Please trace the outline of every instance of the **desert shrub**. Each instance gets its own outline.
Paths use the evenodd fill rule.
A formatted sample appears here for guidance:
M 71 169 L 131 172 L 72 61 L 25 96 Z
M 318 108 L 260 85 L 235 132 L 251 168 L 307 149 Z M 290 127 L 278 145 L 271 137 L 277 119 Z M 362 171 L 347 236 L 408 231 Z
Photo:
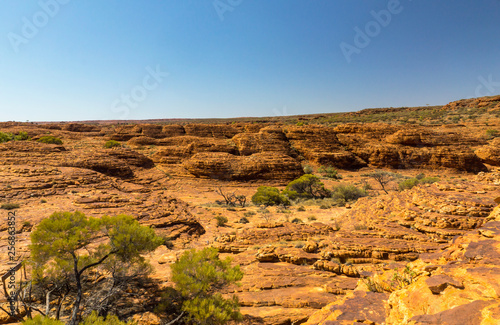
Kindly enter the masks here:
M 56 320 L 46 317 L 44 317 L 40 315 L 37 315 L 31 319 L 28 319 L 22 322 L 21 324 L 26 325 L 64 325 L 64 323 L 62 321 Z
M 299 206 L 297 210 L 298 211 L 302 212 L 306 211 L 305 207 L 303 206 Z
M 280 193 L 279 189 L 272 187 L 264 186 L 260 186 L 257 191 L 252 197 L 252 202 L 256 205 L 263 205 L 267 206 L 276 205 L 290 205 L 290 200 L 284 195 Z
M 0 206 L 1 209 L 10 210 L 16 209 L 20 207 L 20 205 L 16 203 L 5 203 Z
M 47 200 L 45 199 L 41 199 L 41 201 L 39 202 L 43 203 L 47 203 Z
M 313 221 L 317 220 L 317 217 L 313 215 L 311 216 L 309 216 L 308 219 L 309 221 Z
M 351 184 L 339 184 L 333 188 L 332 193 L 332 198 L 335 199 L 338 204 L 343 205 L 351 201 L 355 201 L 362 197 L 367 196 L 367 192 L 363 189 L 358 188 Z
M 56 144 L 61 145 L 63 144 L 62 140 L 56 137 L 52 136 L 41 136 L 37 141 L 42 143 L 51 144 Z
M 228 220 L 227 217 L 223 216 L 216 216 L 215 218 L 217 221 L 217 226 L 219 227 L 223 227 L 227 224 Z
M 490 129 L 486 131 L 486 136 L 489 140 L 490 139 L 500 136 L 500 132 L 498 130 Z
M 290 222 L 295 223 L 303 223 L 303 221 L 299 218 L 295 218 Z
M 439 181 L 440 179 L 437 177 L 425 177 L 419 180 L 421 181 L 418 181 L 422 184 L 431 184 Z
M 106 318 L 99 316 L 98 315 L 96 311 L 93 311 L 92 313 L 85 318 L 81 324 L 84 325 L 131 325 L 136 323 L 130 322 L 126 322 L 120 321 L 118 317 L 116 315 L 112 315 L 108 314 Z
M 411 178 L 402 181 L 398 184 L 399 188 L 402 192 L 402 190 L 410 189 L 419 184 L 419 179 L 415 178 Z
M 14 137 L 12 133 L 8 133 L 0 132 L 0 143 L 2 143 L 7 142 L 13 140 Z
M 329 209 L 330 207 L 330 206 L 323 204 L 320 206 L 320 209 Z
M 120 147 L 123 145 L 118 141 L 114 140 L 108 140 L 104 145 L 105 148 L 109 148 Z
M 257 214 L 253 211 L 248 211 L 244 213 L 244 215 L 247 219 L 248 218 Z
M 307 174 L 312 174 L 313 172 L 313 168 L 309 165 L 305 165 L 303 168 L 304 173 Z
M 302 176 L 289 183 L 286 188 L 287 193 L 291 193 L 296 192 L 300 197 L 305 198 L 324 198 L 330 196 L 330 192 L 324 188 L 324 184 L 321 182 L 317 176 L 310 174 L 306 174 Z
M 250 223 L 249 222 L 249 221 L 246 217 L 242 217 L 239 221 L 239 223 L 244 224 Z
M 17 141 L 25 141 L 30 139 L 30 137 L 29 137 L 27 132 L 23 131 L 21 131 L 16 135 L 14 136 L 14 140 Z
M 341 175 L 340 175 L 336 169 L 330 166 L 324 167 L 326 166 L 321 166 L 318 170 L 318 174 L 319 172 L 322 176 L 333 179 L 342 179 Z
M 298 126 L 303 126 L 304 124 L 304 123 L 300 121 L 295 124 Z
M 431 184 L 436 182 L 440 179 L 436 177 L 427 177 L 426 178 L 424 174 L 420 174 L 413 178 L 407 179 L 402 181 L 398 184 L 401 191 L 405 190 L 410 189 L 419 184 Z

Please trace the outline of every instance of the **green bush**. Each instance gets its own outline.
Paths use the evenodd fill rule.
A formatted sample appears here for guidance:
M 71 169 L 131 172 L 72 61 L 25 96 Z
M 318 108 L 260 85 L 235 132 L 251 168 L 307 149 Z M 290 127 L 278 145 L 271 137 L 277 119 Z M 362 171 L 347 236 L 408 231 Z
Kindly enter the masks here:
M 310 174 L 306 174 L 289 183 L 286 188 L 286 193 L 291 193 L 296 192 L 299 197 L 306 198 L 324 198 L 330 196 L 330 192 L 324 188 L 324 184 L 321 182 L 317 176 Z
M 15 203 L 5 203 L 0 206 L 1 209 L 10 210 L 16 209 L 20 207 L 20 205 Z
M 46 317 L 44 317 L 40 315 L 37 315 L 31 319 L 28 319 L 22 322 L 21 324 L 26 325 L 64 325 L 64 323 L 62 321 L 56 320 Z
M 14 137 L 12 133 L 8 133 L 0 132 L 0 143 L 2 143 L 7 142 L 13 140 Z
M 306 211 L 305 207 L 303 206 L 299 206 L 297 210 L 298 211 L 302 212 Z
M 197 252 L 195 249 L 185 251 L 178 261 L 171 266 L 172 272 L 172 280 L 175 284 L 176 291 L 180 297 L 183 312 L 184 311 L 197 324 L 224 324 L 233 320 L 237 321 L 242 319 L 242 315 L 239 311 L 239 304 L 236 296 L 229 298 L 224 298 L 218 291 L 231 284 L 236 283 L 243 278 L 243 274 L 238 265 L 231 267 L 231 261 L 229 257 L 224 260 L 219 259 L 217 248 L 205 248 Z
M 17 134 L 19 135 L 14 136 L 14 140 L 17 141 L 23 141 L 28 140 L 31 138 L 28 135 L 28 133 L 24 131 L 21 131 Z
M 121 143 L 115 140 L 108 140 L 104 145 L 105 148 L 109 148 L 120 147 L 123 145 Z
M 43 143 L 50 144 L 56 144 L 61 145 L 63 144 L 62 140 L 56 137 L 52 136 L 44 136 L 40 138 L 36 141 Z
M 339 184 L 333 188 L 332 193 L 332 198 L 336 200 L 338 204 L 343 205 L 351 201 L 355 201 L 362 197 L 367 196 L 367 192 L 366 191 L 355 186 L 351 184 Z
M 431 184 L 436 182 L 440 179 L 436 177 L 427 177 L 426 178 L 424 174 L 419 174 L 414 178 L 410 178 L 402 181 L 398 184 L 401 191 L 405 190 L 410 189 L 419 184 Z
M 262 186 L 258 188 L 256 193 L 252 197 L 252 202 L 256 205 L 263 205 L 267 206 L 278 205 L 286 205 L 284 206 L 290 205 L 290 200 L 284 195 L 280 193 L 279 189 L 272 187 Z
M 319 172 L 322 176 L 333 179 L 342 179 L 341 175 L 340 175 L 336 169 L 330 166 L 324 167 L 326 166 L 321 166 L 318 170 L 318 174 Z
M 223 216 L 216 216 L 215 218 L 217 221 L 217 226 L 219 227 L 223 227 L 227 224 L 228 220 L 227 217 Z
M 97 312 L 93 311 L 92 313 L 85 318 L 81 324 L 84 325 L 131 325 L 136 323 L 132 322 L 126 322 L 120 321 L 118 317 L 115 315 L 107 315 L 107 317 L 106 318 L 98 316 Z
M 419 184 L 419 179 L 415 178 L 411 178 L 401 181 L 398 185 L 400 190 L 402 191 L 408 189 L 410 189 Z

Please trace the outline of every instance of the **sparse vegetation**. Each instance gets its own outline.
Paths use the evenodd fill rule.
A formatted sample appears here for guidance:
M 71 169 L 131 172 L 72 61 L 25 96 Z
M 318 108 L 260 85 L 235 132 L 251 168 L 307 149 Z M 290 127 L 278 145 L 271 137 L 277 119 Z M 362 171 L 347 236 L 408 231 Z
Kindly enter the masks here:
M 109 140 L 105 142 L 104 147 L 109 149 L 110 148 L 121 147 L 122 145 L 119 141 L 113 140 Z
M 337 179 L 342 179 L 342 177 L 335 168 L 334 168 L 330 166 L 322 166 L 318 169 L 318 173 L 319 173 L 324 177 L 339 180 Z
M 366 175 L 367 176 L 372 178 L 379 183 L 383 191 L 387 194 L 388 194 L 387 190 L 386 188 L 389 183 L 392 182 L 401 177 L 401 175 L 394 173 L 386 171 L 380 170 L 378 170 L 373 172 Z
M 497 130 L 492 129 L 488 129 L 486 132 L 486 138 L 488 139 L 492 139 L 500 136 L 500 132 Z
M 53 144 L 62 145 L 63 144 L 62 140 L 54 136 L 42 136 L 36 141 L 43 143 L 49 144 Z
M 16 203 L 5 203 L 0 206 L 1 209 L 10 210 L 16 209 L 20 208 L 20 205 Z
M 303 223 L 303 221 L 299 218 L 295 218 L 290 222 L 295 223 Z
M 257 214 L 253 211 L 248 211 L 243 214 L 246 218 L 247 218 L 251 217 Z
M 223 216 L 216 216 L 215 218 L 217 221 L 217 226 L 220 227 L 225 227 L 228 221 L 227 217 Z
M 339 184 L 332 189 L 332 198 L 340 205 L 344 205 L 349 202 L 357 200 L 362 197 L 367 196 L 367 192 L 363 189 L 358 188 L 351 184 Z
M 246 217 L 242 217 L 239 221 L 239 223 L 244 224 L 250 223 L 249 222 L 249 221 Z
M 231 193 L 228 193 L 223 190 L 222 187 L 218 187 L 215 191 L 215 192 L 223 197 L 224 201 L 227 206 L 234 207 L 237 205 L 242 206 L 240 207 L 245 207 L 246 203 L 246 196 L 237 194 L 235 192 Z M 217 201 L 218 204 L 221 201 Z
M 413 188 L 415 186 L 421 184 L 431 184 L 439 181 L 439 178 L 435 177 L 427 177 L 426 178 L 424 174 L 420 174 L 413 178 L 406 179 L 398 183 L 399 188 L 401 191 Z
M 17 135 L 11 134 L 13 133 L 8 133 L 0 132 L 0 143 L 3 143 L 11 141 L 25 141 L 30 139 L 27 132 L 23 131 L 20 131 Z
M 289 199 L 279 191 L 279 189 L 272 187 L 264 186 L 260 186 L 257 191 L 252 197 L 252 202 L 256 205 L 272 206 L 275 205 L 282 205 L 286 206 L 291 204 Z

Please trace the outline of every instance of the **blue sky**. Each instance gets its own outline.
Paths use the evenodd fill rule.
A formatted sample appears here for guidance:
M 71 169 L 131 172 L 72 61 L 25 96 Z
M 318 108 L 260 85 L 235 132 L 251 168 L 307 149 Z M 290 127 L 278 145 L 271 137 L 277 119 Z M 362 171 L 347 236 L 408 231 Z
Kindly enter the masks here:
M 374 107 L 390 107 L 444 104 L 452 100 L 500 93 L 500 0 L 271 0 L 106 0 L 48 0 L 34 1 L 0 0 L 0 121 L 49 121 L 111 119 L 187 118 L 289 115 L 326 112 L 342 112 Z

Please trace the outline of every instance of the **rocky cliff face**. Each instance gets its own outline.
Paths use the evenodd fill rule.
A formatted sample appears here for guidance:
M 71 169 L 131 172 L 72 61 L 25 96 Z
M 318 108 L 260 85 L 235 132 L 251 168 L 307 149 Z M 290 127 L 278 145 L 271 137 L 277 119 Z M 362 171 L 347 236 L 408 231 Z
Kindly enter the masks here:
M 158 151 L 152 158 L 156 164 L 182 164 L 191 175 L 220 178 L 223 172 L 225 179 L 273 179 L 272 173 L 258 172 L 265 165 L 269 166 L 269 156 L 281 157 L 272 163 L 272 167 L 282 171 L 279 176 L 283 180 L 290 180 L 297 175 L 296 168 L 299 163 L 331 166 L 342 169 L 356 169 L 367 166 L 401 169 L 416 168 L 426 168 L 430 169 L 449 168 L 461 171 L 476 172 L 487 170 L 485 164 L 498 165 L 495 152 L 496 145 L 492 145 L 482 136 L 473 136 L 460 129 L 450 129 L 445 127 L 401 126 L 378 123 L 370 124 L 346 124 L 334 127 L 316 125 L 298 126 L 264 126 L 257 130 L 251 130 L 245 125 L 224 125 L 170 126 L 166 127 L 138 126 L 126 128 L 118 128 L 108 136 L 113 139 L 127 140 L 131 146 L 153 145 L 158 147 Z M 249 166 L 235 169 L 229 167 L 229 160 L 240 166 Z M 251 156 L 250 160 L 241 157 Z M 200 158 L 207 162 L 202 164 Z M 293 159 L 296 163 L 290 164 Z
M 404 239 L 408 242 L 402 246 L 413 256 L 398 257 L 392 249 L 385 249 L 385 256 L 396 261 L 404 261 L 403 266 L 380 264 L 365 274 L 367 278 L 358 282 L 355 290 L 347 293 L 344 297 L 330 304 L 310 317 L 306 324 L 313 325 L 365 323 L 374 324 L 420 324 L 496 324 L 500 322 L 500 315 L 497 311 L 500 305 L 500 299 L 497 275 L 499 259 L 498 246 L 500 238 L 500 210 L 491 198 L 487 199 L 482 195 L 494 189 L 498 178 L 495 174 L 482 174 L 476 178 L 479 183 L 459 186 L 441 183 L 437 186 L 421 187 L 403 192 L 402 196 L 392 195 L 381 198 L 372 206 L 370 219 L 366 220 L 367 206 L 365 201 L 358 202 L 349 213 L 349 223 L 366 222 L 366 233 L 360 241 L 364 242 L 376 231 L 383 238 L 391 239 L 389 245 L 373 241 L 369 241 L 378 252 L 383 247 L 392 248 Z M 358 272 L 362 273 L 361 268 L 358 264 Z M 354 250 L 354 244 L 349 250 Z

